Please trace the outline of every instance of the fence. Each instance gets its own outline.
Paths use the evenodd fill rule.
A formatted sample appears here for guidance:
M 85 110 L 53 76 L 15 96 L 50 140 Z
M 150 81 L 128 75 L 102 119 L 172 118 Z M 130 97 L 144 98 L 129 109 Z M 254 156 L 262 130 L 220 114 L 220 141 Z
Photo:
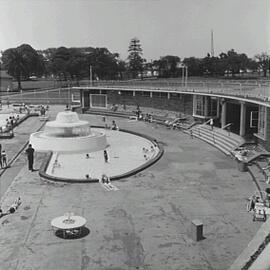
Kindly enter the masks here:
M 78 104 L 79 102 L 78 98 L 79 94 L 79 90 L 72 90 L 71 92 L 71 88 L 60 88 L 56 89 L 38 90 L 29 91 L 25 92 L 23 91 L 19 93 L 15 93 L 7 95 L 2 95 L 0 98 L 3 102 L 4 103 L 14 103 L 37 104 L 71 104 L 69 103 Z
M 181 81 L 173 80 L 131 80 L 129 81 L 94 81 L 92 87 L 116 88 L 118 90 L 124 89 L 126 90 L 139 89 L 151 91 L 163 91 L 188 92 L 228 95 L 266 101 L 270 101 L 270 86 L 268 81 L 262 81 L 262 83 L 246 81 L 241 83 L 233 81 L 223 82 L 225 81 L 190 81 L 184 86 Z M 69 87 L 64 88 L 50 89 L 41 90 L 23 91 L 20 93 L 11 93 L 7 94 L 2 92 L 0 97 L 4 102 L 8 100 L 12 102 L 40 104 L 69 104 L 70 102 L 78 104 L 79 88 L 76 90 Z M 71 97 L 77 90 L 76 98 Z M 90 82 L 83 81 L 88 87 Z

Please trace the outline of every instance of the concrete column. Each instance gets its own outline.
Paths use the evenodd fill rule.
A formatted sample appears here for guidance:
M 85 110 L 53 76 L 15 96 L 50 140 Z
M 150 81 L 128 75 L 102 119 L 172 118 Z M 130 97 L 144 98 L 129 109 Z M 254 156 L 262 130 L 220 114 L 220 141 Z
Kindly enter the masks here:
M 221 127 L 223 128 L 226 124 L 226 119 L 227 107 L 227 103 L 224 101 L 222 101 L 221 117 Z
M 150 94 L 150 98 L 154 97 L 153 96 L 153 92 L 151 90 Z
M 134 90 L 133 92 L 133 96 L 135 96 L 136 95 Z
M 217 99 L 217 115 L 216 115 L 219 119 L 220 115 L 220 101 L 221 100 Z
M 196 115 L 196 95 L 193 95 L 193 115 Z
M 85 91 L 81 90 L 81 99 L 82 105 L 81 103 L 82 108 L 85 108 L 85 103 L 84 96 L 84 92 Z
M 168 91 L 167 96 L 167 98 L 170 99 L 170 93 Z
M 208 116 L 208 111 L 209 103 L 208 105 L 209 101 L 208 97 L 204 97 L 203 99 L 204 107 L 204 116 Z
M 245 136 L 246 120 L 246 103 L 242 102 L 241 101 L 240 117 L 240 131 L 239 135 L 243 137 L 244 136 Z

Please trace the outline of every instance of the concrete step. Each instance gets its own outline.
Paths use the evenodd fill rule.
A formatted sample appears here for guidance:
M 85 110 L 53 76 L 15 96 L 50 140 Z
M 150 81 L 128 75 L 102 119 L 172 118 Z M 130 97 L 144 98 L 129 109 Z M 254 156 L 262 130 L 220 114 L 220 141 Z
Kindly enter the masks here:
M 223 141 L 226 141 L 233 145 L 237 146 L 242 143 L 244 142 L 243 138 L 234 134 L 230 134 L 230 136 L 226 133 L 225 133 L 220 129 L 215 128 L 213 131 L 204 125 L 201 125 L 195 128 L 198 130 L 200 130 L 200 132 L 203 132 L 209 134 L 209 136 L 213 136 L 214 133 L 215 138 L 222 138 Z
M 212 132 L 208 132 L 204 130 L 193 129 L 193 134 L 196 134 L 198 138 L 203 137 L 201 138 L 210 142 L 214 145 L 220 145 L 228 151 L 230 151 L 234 149 L 238 144 L 235 143 L 235 141 L 229 141 L 229 139 L 222 136 L 218 134 L 214 133 L 214 137 L 213 139 L 213 134 Z
M 228 136 L 225 131 L 220 132 L 220 130 L 216 128 L 214 130 L 214 134 L 213 132 L 209 126 L 203 125 L 199 125 L 201 126 L 197 126 L 192 129 L 194 136 L 203 140 L 219 149 L 229 156 L 230 152 L 230 151 L 237 147 L 239 144 L 243 143 L 243 139 L 241 137 L 234 134 L 233 136 Z M 213 133 L 214 135 L 214 140 L 213 137 Z
M 212 130 L 214 130 L 215 134 L 217 134 L 217 136 L 222 136 L 225 140 L 227 137 L 229 141 L 233 141 L 238 145 L 244 142 L 244 139 L 241 137 L 233 133 L 229 133 L 226 131 L 220 128 L 216 128 L 216 127 Z M 203 130 L 210 132 L 213 132 L 209 126 L 207 125 L 199 125 L 200 129 Z M 231 135 L 228 135 L 229 134 Z
M 212 142 L 214 141 L 206 136 L 199 136 L 198 133 L 193 133 L 193 136 L 198 138 L 212 145 L 220 150 L 227 155 L 230 155 L 230 151 L 232 149 L 227 147 L 229 146 L 222 145 L 220 142 L 219 144 Z
M 112 116 L 128 118 L 131 116 L 134 116 L 135 114 L 131 112 L 116 112 L 109 110 L 103 109 L 105 110 L 97 109 L 90 109 L 88 110 L 87 110 L 83 113 L 90 114 L 95 114 L 107 116 Z
M 214 133 L 208 133 L 201 130 L 200 131 L 199 133 L 197 130 L 198 135 L 201 136 L 208 138 L 208 139 L 213 141 L 214 144 L 220 144 L 225 145 L 231 150 L 235 148 L 239 144 L 237 144 L 233 141 L 229 141 L 228 139 L 218 135 Z

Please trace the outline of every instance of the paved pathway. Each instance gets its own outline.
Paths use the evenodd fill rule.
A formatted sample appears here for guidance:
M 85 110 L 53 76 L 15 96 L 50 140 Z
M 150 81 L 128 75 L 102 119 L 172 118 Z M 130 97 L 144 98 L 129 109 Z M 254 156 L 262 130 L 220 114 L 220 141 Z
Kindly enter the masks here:
M 49 270 L 58 269 L 125 270 L 142 269 L 146 270 L 209 269 L 227 269 L 245 247 L 259 228 L 260 224 L 252 222 L 246 211 L 246 199 L 256 188 L 248 173 L 240 173 L 233 161 L 214 148 L 196 139 L 191 140 L 188 135 L 175 131 L 141 122 L 130 123 L 125 119 L 116 119 L 120 127 L 136 130 L 157 138 L 165 147 L 165 154 L 156 164 L 141 173 L 114 183 L 120 190 L 116 192 L 108 192 L 98 184 L 64 184 L 42 181 L 37 172 L 31 173 L 23 166 L 3 198 L 3 209 L 7 208 L 17 196 L 22 196 L 22 204 L 15 214 L 6 216 L 1 219 L 0 242 L 0 269 L 21 270 L 30 269 Z M 51 229 L 50 221 L 54 218 L 68 211 L 86 217 L 88 230 L 84 238 L 72 240 L 57 238 Z M 201 219 L 204 224 L 204 241 L 194 242 L 187 236 L 192 219 Z M 82 118 L 88 119 L 93 124 L 97 124 L 102 118 L 84 115 Z M 36 166 L 40 165 L 44 157 L 40 154 L 36 161 Z
M 14 138 L 10 139 L 1 140 L 2 149 L 6 151 L 8 158 L 8 162 L 12 161 L 17 155 L 21 151 L 28 141 L 31 133 L 36 131 L 41 127 L 43 123 L 41 123 L 37 117 L 30 117 L 24 121 L 24 122 L 14 129 Z M 0 171 L 1 175 L 0 180 L 1 178 L 1 187 L 0 192 L 1 198 L 13 179 L 17 174 L 23 165 L 25 164 L 26 158 L 21 155 L 16 162 L 11 165 L 13 169 L 9 168 Z
M 28 142 L 30 134 L 36 131 L 42 127 L 45 122 L 40 122 L 39 117 L 30 117 L 24 121 L 24 122 L 14 129 L 14 134 L 15 136 L 11 139 L 0 140 L 0 142 L 2 145 L 2 149 L 6 151 L 9 161 L 13 160 Z M 1 198 L 15 177 L 19 172 L 24 165 L 27 160 L 25 155 L 23 154 L 17 157 L 12 164 L 11 167 L 4 170 L 0 170 L 0 198 Z M 56 113 L 61 110 L 64 106 L 53 106 L 49 113 L 52 117 L 55 117 Z

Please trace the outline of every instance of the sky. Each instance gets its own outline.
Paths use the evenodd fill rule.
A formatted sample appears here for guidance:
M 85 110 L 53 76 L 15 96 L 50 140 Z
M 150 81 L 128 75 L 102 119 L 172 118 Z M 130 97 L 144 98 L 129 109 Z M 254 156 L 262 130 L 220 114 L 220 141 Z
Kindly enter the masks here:
M 143 51 L 143 57 L 149 61 L 158 59 L 162 56 L 171 55 L 178 56 L 182 59 L 186 57 L 204 57 L 211 49 L 211 30 L 213 30 L 215 55 L 233 49 L 240 53 L 245 53 L 250 57 L 262 52 L 270 53 L 270 0 L 0 0 L 0 50 L 18 46 L 24 43 L 30 44 L 35 50 L 61 46 L 70 47 L 107 47 L 110 51 L 119 53 L 121 59 L 126 60 L 128 53 L 128 46 L 131 39 L 136 36 L 140 41 Z

